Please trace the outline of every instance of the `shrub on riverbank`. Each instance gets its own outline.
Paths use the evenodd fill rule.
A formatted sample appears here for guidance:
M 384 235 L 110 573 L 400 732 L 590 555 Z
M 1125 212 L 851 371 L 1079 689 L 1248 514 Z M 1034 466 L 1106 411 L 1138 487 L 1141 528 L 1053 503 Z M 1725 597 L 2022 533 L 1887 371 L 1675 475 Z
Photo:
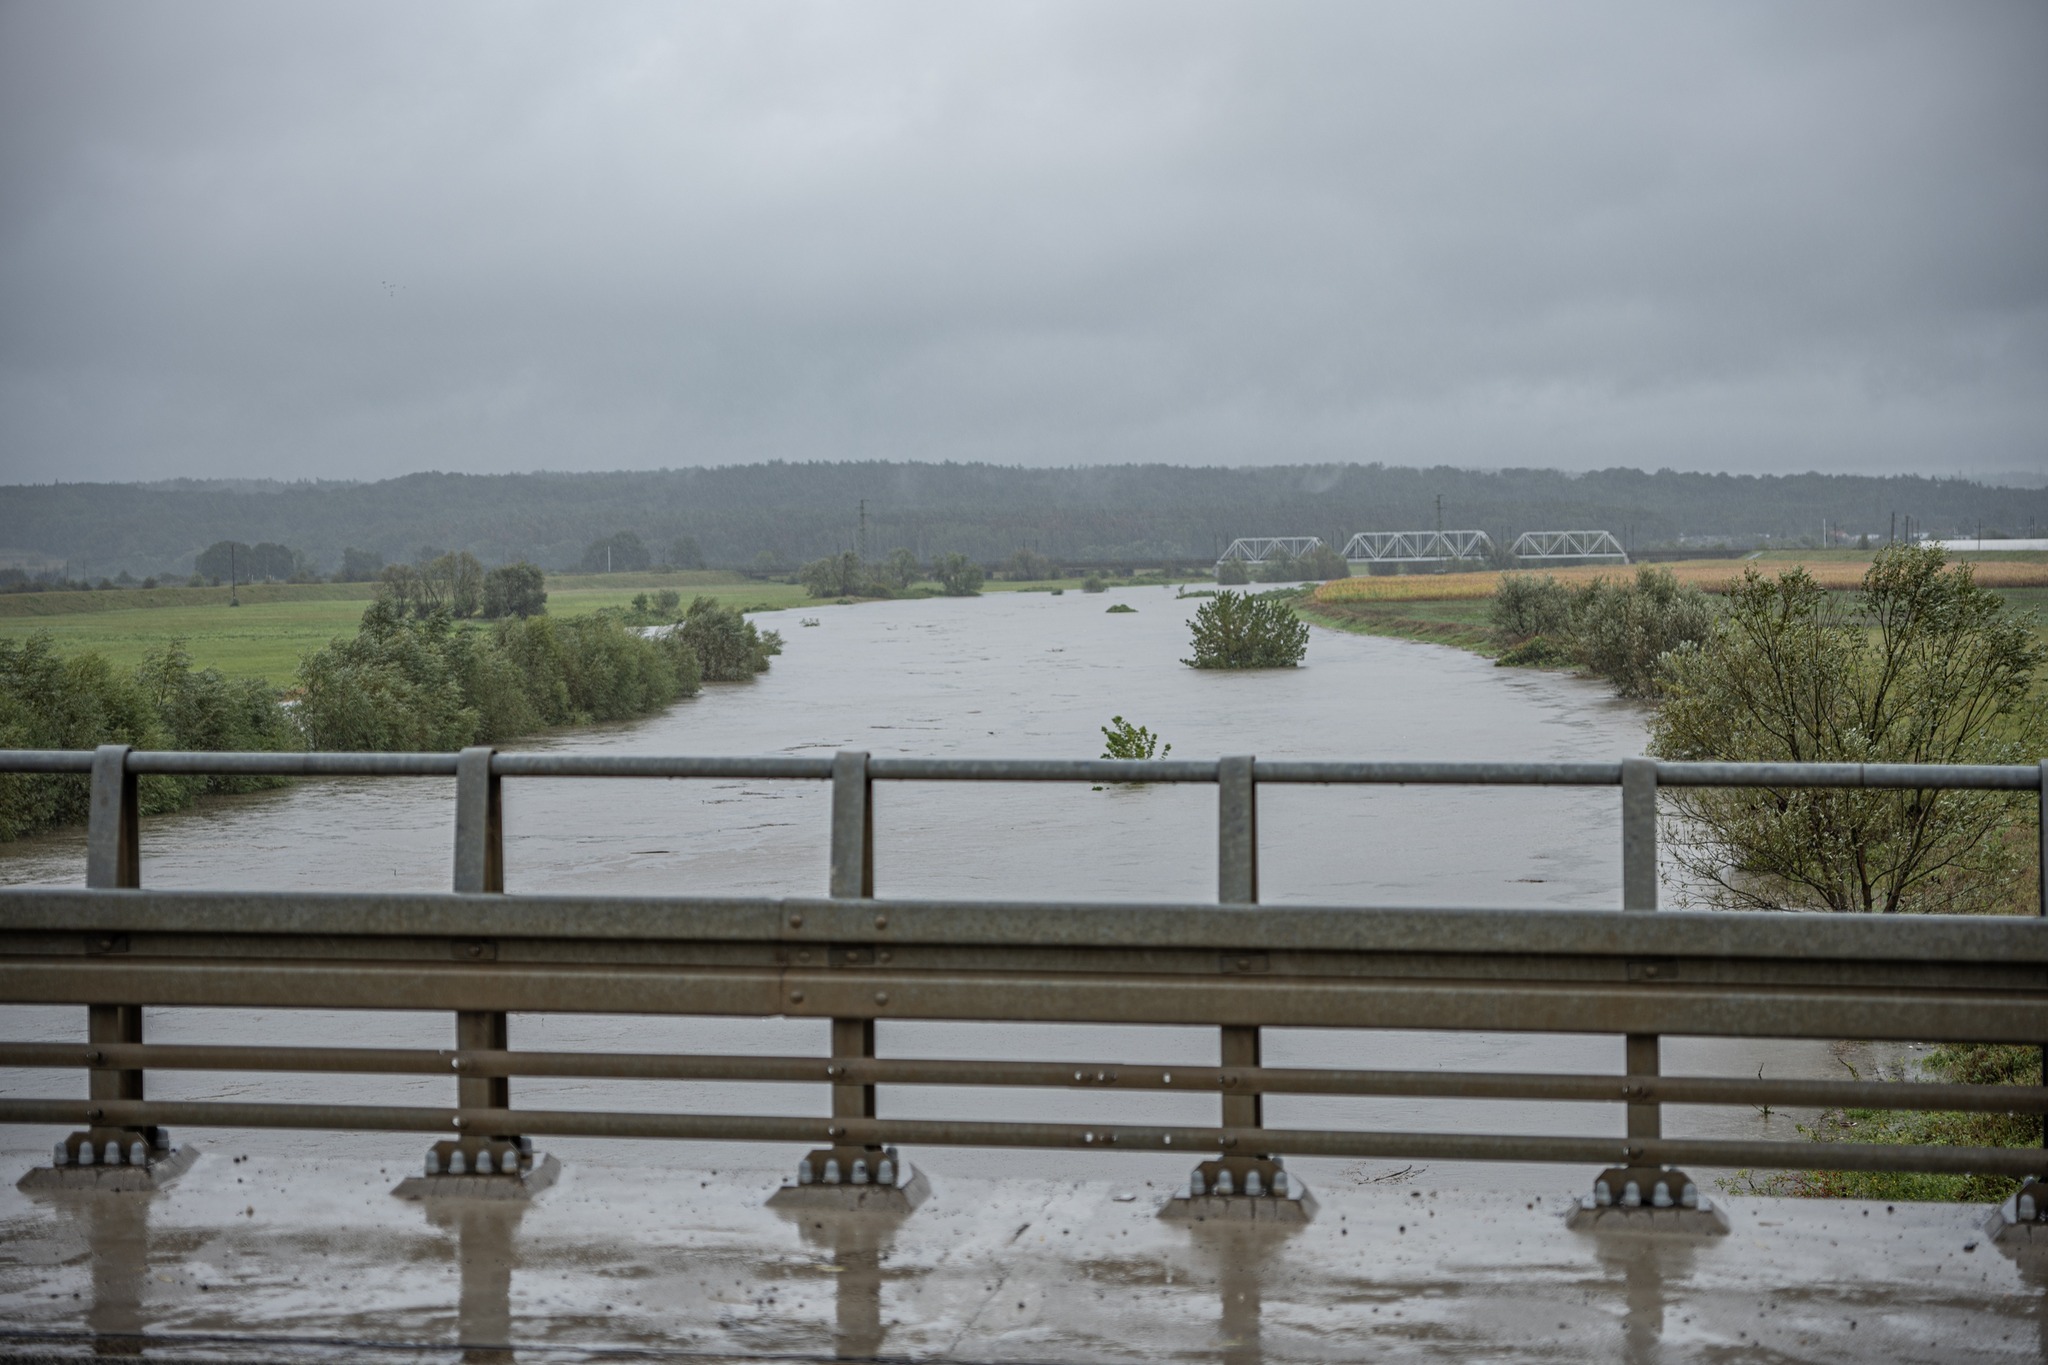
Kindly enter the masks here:
M 0 640 L 0 748 L 85 749 L 112 742 L 157 749 L 282 750 L 300 747 L 298 737 L 268 688 L 260 682 L 227 680 L 215 670 L 192 671 L 190 658 L 179 641 L 149 655 L 132 674 L 120 672 L 97 653 L 59 658 L 47 634 L 19 642 Z M 0 774 L 0 842 L 87 818 L 89 782 L 83 775 Z M 139 782 L 139 799 L 144 814 L 179 809 L 206 793 L 244 791 L 276 784 L 274 779 L 148 776 Z
M 560 619 L 543 616 L 508 619 L 489 631 L 462 629 L 442 613 L 411 621 L 380 601 L 366 611 L 360 633 L 308 656 L 301 664 L 298 718 L 312 748 L 335 750 L 444 750 L 499 741 L 549 726 L 621 720 L 649 713 L 699 690 L 703 673 L 696 654 L 677 631 L 650 638 L 605 615 Z
M 1998 1148 L 2039 1148 L 2042 1135 L 2042 1116 L 2011 1112 L 1832 1110 L 1799 1131 L 1820 1145 L 1813 1159 L 1824 1163 L 1827 1144 L 1860 1143 Z M 1971 1174 L 1847 1171 L 1816 1169 L 1757 1177 L 1744 1172 L 1729 1184 L 1740 1193 L 1773 1196 L 1998 1203 L 2010 1196 L 2021 1182 L 2013 1178 Z M 1932 1049 L 1922 1061 L 1929 1079 L 1951 1083 L 2037 1087 L 2042 1082 L 2041 1048 L 2007 1044 L 1955 1044 Z
M 1575 662 L 1610 681 L 1623 696 L 1643 698 L 1658 695 L 1666 680 L 1666 656 L 1681 645 L 1703 641 L 1711 632 L 1716 613 L 1713 603 L 1699 587 L 1681 583 L 1668 571 L 1643 566 L 1631 582 L 1601 577 L 1570 588 L 1552 575 L 1502 574 L 1490 605 L 1489 618 L 1501 665 L 1546 666 Z

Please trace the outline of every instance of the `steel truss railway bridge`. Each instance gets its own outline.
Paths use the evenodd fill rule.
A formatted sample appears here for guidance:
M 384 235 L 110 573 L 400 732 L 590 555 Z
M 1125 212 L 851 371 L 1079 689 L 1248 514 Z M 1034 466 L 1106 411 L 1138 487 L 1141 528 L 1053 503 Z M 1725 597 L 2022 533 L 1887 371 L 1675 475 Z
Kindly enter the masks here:
M 1445 564 L 1488 561 L 1495 553 L 1495 543 L 1484 530 L 1357 532 L 1345 545 L 1343 555 L 1350 564 Z M 1509 553 L 1518 562 L 1628 562 L 1628 556 L 1617 539 L 1605 530 L 1527 531 L 1515 539 Z M 1319 536 L 1298 537 L 1246 537 L 1233 540 L 1216 561 L 1220 564 L 1233 561 L 1254 564 L 1304 557 L 1325 544 Z

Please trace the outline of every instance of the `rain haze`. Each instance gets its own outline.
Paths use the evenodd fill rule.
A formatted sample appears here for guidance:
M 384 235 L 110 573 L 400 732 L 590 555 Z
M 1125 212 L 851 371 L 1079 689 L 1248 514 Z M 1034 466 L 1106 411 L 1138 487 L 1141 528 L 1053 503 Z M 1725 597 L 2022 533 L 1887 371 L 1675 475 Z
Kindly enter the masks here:
M 5 482 L 216 476 L 382 478 L 417 470 L 627 469 L 814 459 L 978 460 L 1021 465 L 1310 463 L 1988 474 L 2048 468 L 2048 8 L 2035 3 L 1915 5 L 496 4 L 6 3 L 0 13 L 0 470 Z

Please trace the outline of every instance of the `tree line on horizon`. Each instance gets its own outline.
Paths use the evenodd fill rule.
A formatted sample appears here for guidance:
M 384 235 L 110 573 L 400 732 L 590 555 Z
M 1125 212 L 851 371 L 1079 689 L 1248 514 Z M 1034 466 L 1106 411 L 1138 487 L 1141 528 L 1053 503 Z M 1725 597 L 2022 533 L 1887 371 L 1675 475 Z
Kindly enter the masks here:
M 1818 544 L 1823 532 L 1890 538 L 1895 528 L 1938 534 L 2048 534 L 2048 489 L 1999 489 L 1959 479 L 1802 474 L 1757 476 L 1676 472 L 1422 469 L 1373 464 L 1236 468 L 1145 465 L 1042 469 L 967 464 L 777 463 L 716 468 L 586 474 L 420 474 L 376 482 L 214 486 L 91 484 L 16 486 L 0 492 L 0 547 L 122 572 L 183 578 L 206 549 L 228 541 L 290 548 L 328 576 L 348 574 L 347 551 L 393 563 L 414 559 L 419 546 L 455 547 L 491 564 L 526 560 L 552 571 L 711 566 L 788 573 L 823 557 L 861 549 L 863 501 L 868 547 L 906 547 L 923 563 L 954 553 L 993 567 L 1023 549 L 1058 561 L 1108 563 L 1212 558 L 1239 535 L 1318 535 L 1335 547 L 1356 530 L 1423 530 L 1442 525 L 1485 529 L 1497 539 L 1525 530 L 1606 529 L 1637 548 L 1677 544 Z

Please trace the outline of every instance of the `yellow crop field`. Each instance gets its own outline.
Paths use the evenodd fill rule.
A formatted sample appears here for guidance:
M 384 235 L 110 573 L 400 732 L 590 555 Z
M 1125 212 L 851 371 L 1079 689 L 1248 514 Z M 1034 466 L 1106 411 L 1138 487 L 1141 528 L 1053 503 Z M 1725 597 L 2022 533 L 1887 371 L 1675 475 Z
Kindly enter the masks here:
M 1314 592 L 1314 600 L 1326 603 L 1476 600 L 1492 596 L 1502 576 L 1498 571 L 1356 577 L 1326 582 Z M 1774 557 L 1768 561 L 1706 560 L 1678 561 L 1651 566 L 1669 571 L 1683 583 L 1695 584 L 1708 591 L 1722 591 L 1751 564 L 1769 576 L 1785 571 L 1795 561 Z M 2048 562 L 1988 560 L 1970 562 L 1977 584 L 1993 588 L 2024 588 L 2048 586 Z M 1816 559 L 1801 562 L 1810 575 L 1828 589 L 1856 589 L 1869 566 L 1868 560 Z M 1634 567 L 1602 564 L 1522 571 L 1547 574 L 1569 584 L 1635 574 Z

